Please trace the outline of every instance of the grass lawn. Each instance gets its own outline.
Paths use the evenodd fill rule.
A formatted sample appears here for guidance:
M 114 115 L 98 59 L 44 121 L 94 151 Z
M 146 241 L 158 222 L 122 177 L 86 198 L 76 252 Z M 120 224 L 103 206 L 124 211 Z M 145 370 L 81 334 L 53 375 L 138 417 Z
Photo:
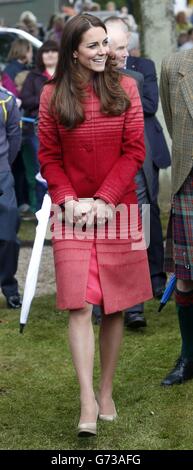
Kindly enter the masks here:
M 114 396 L 119 416 L 115 423 L 98 423 L 98 437 L 79 440 L 75 434 L 79 416 L 79 391 L 69 352 L 67 337 L 67 313 L 56 311 L 54 296 L 45 296 L 34 300 L 28 323 L 22 336 L 18 331 L 19 312 L 5 309 L 3 300 L 0 301 L 0 449 L 102 449 L 126 450 L 143 449 L 193 449 L 192 431 L 193 427 L 193 382 L 191 381 L 183 385 L 164 389 L 160 385 L 161 380 L 171 367 L 177 356 L 180 343 L 174 304 L 170 301 L 161 314 L 157 314 L 158 301 L 151 301 L 146 304 L 147 329 L 136 332 L 125 331 L 115 383 Z M 98 326 L 94 326 L 96 337 L 95 387 L 97 387 L 99 376 L 98 343 Z
M 33 220 L 22 220 L 20 226 L 19 230 L 18 237 L 21 242 L 24 241 L 33 241 L 35 236 L 36 227 L 37 223 L 35 219 Z

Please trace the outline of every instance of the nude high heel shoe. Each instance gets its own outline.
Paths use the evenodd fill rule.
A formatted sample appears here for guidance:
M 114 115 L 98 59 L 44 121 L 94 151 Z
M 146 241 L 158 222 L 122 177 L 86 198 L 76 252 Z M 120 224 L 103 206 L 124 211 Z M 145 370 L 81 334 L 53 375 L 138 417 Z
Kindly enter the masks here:
M 105 421 L 115 421 L 113 420 L 117 419 L 118 415 L 117 416 L 116 408 L 113 414 L 99 414 L 99 419 Z
M 78 437 L 83 437 L 96 436 L 97 432 L 97 422 L 99 411 L 99 407 L 97 401 L 96 404 L 96 420 L 95 422 L 78 424 L 78 428 L 77 429 L 78 433 Z
M 114 413 L 112 414 L 103 414 L 99 413 L 99 419 L 105 421 L 114 421 L 118 417 L 114 401 L 112 400 L 114 408 Z M 96 399 L 98 403 L 99 406 L 98 396 L 99 395 L 96 395 Z

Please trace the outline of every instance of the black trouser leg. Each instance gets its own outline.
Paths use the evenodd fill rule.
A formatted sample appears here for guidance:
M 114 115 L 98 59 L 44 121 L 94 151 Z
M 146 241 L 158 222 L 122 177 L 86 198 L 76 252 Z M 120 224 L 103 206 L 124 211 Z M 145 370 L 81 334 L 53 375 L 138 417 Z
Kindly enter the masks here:
M 0 283 L 3 294 L 7 297 L 18 294 L 18 285 L 17 281 L 14 276 L 15 276 L 17 270 L 19 253 L 19 242 L 15 241 L 8 241 L 0 240 Z
M 148 257 L 151 277 L 156 276 L 166 277 L 163 270 L 164 260 L 164 252 L 163 241 L 162 228 L 160 218 L 160 210 L 157 202 L 152 202 L 150 206 L 150 244 L 148 250 Z
M 150 244 L 148 250 L 148 257 L 151 277 L 152 283 L 153 288 L 159 287 L 164 285 L 166 280 L 166 275 L 164 271 L 164 253 L 163 238 L 162 227 L 160 217 L 160 209 L 158 204 L 159 186 L 159 169 L 153 163 L 153 199 L 150 206 Z
M 142 205 L 145 204 L 149 204 L 149 200 L 148 195 L 146 184 L 144 174 L 141 170 L 137 175 L 136 177 L 137 191 L 137 195 L 139 207 L 140 214 L 142 217 Z M 130 314 L 137 313 L 143 314 L 144 312 L 144 305 L 145 304 L 141 303 L 133 306 L 125 310 L 125 321 L 126 321 Z

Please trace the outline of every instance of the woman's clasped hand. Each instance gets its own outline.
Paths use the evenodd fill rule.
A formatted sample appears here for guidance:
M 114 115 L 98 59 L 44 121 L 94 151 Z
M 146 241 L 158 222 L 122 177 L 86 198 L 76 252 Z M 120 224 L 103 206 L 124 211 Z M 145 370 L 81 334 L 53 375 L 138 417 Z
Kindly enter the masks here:
M 87 224 L 88 227 L 94 225 L 104 225 L 107 221 L 111 221 L 113 217 L 113 209 L 111 206 L 101 199 L 95 199 L 88 198 L 88 200 L 85 199 L 76 201 L 78 200 L 71 199 L 64 203 L 65 213 L 65 221 L 69 224 L 76 224 L 81 225 Z

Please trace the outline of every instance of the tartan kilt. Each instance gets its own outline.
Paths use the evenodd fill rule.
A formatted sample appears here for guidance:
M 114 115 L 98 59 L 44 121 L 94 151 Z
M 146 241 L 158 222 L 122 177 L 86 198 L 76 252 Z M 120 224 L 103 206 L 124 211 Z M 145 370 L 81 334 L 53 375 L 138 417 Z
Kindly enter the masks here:
M 189 175 L 180 189 L 173 197 L 169 221 L 167 230 L 167 234 L 165 256 L 165 268 L 166 272 L 175 272 L 177 279 L 188 280 L 193 280 L 193 171 L 192 169 Z

